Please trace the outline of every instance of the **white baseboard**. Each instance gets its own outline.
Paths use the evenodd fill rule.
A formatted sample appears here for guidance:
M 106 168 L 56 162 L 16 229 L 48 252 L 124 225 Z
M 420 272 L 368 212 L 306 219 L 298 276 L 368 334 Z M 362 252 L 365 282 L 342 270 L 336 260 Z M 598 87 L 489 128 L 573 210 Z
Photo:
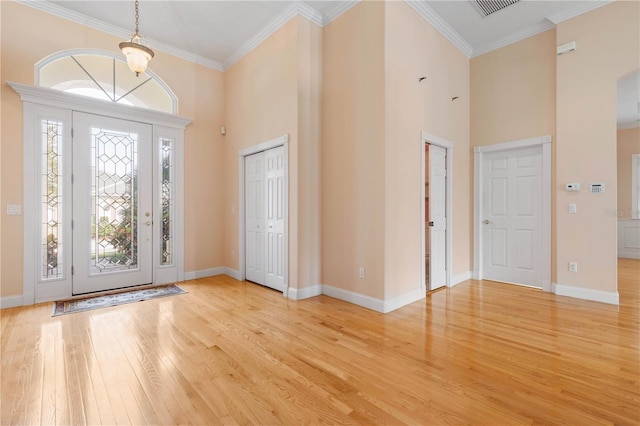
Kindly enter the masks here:
M 242 280 L 241 275 L 239 271 L 228 267 L 225 267 L 224 270 L 225 271 L 224 274 L 229 276 L 239 281 L 241 281 Z
M 462 273 L 451 277 L 450 287 L 452 287 L 456 285 L 466 281 L 472 279 L 472 273 L 471 271 L 467 271 Z
M 640 259 L 640 250 L 636 251 L 637 250 L 619 250 L 618 253 L 618 258 L 636 259 Z
M 190 280 L 209 277 L 225 274 L 226 267 L 217 267 L 203 270 L 184 272 L 184 280 Z
M 240 275 L 239 271 L 226 267 L 218 267 L 202 270 L 185 272 L 184 277 L 185 281 L 195 279 L 210 277 L 221 275 L 227 275 L 237 280 L 240 280 Z
M 610 304 L 619 305 L 619 296 L 618 292 L 607 292 L 598 290 L 588 289 L 565 285 L 554 283 L 552 286 L 552 290 L 556 295 L 573 297 L 576 298 Z
M 407 305 L 413 303 L 426 297 L 425 290 L 421 289 L 417 289 L 411 292 L 389 300 L 385 300 L 383 304 L 383 313 L 387 313 Z
M 15 307 L 23 306 L 23 297 L 24 296 L 20 295 L 18 296 L 14 296 L 0 297 L 0 309 L 10 308 Z
M 322 285 L 314 285 L 316 286 L 307 287 L 299 289 L 289 287 L 288 292 L 288 298 L 294 300 L 300 300 L 309 298 L 317 296 L 322 294 Z
M 382 313 L 384 312 L 384 301 L 364 295 L 323 284 L 322 287 L 322 294 L 367 308 Z

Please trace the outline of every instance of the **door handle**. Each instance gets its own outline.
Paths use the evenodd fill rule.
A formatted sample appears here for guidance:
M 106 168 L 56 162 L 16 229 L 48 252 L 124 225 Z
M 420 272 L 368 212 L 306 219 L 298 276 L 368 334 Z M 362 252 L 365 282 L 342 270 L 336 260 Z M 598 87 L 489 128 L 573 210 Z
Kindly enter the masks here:
M 486 224 L 491 224 L 492 222 L 488 220 L 485 220 L 481 223 Z
M 145 224 L 146 226 L 150 226 L 151 225 L 151 221 L 146 221 Z
M 434 226 L 434 222 L 433 221 L 429 221 L 428 224 L 428 226 L 432 227 Z

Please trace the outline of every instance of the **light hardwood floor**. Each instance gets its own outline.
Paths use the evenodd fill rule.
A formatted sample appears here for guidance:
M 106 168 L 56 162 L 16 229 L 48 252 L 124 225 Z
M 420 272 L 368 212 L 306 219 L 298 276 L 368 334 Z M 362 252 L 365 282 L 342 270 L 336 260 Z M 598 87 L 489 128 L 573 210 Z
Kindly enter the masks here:
M 289 301 L 280 294 L 250 283 L 240 283 L 224 276 L 181 283 L 189 294 L 52 318 L 50 304 L 1 310 L 1 424 L 181 424 L 299 424 L 303 423 L 452 424 L 640 424 L 639 310 L 640 260 L 619 260 L 620 307 L 571 299 L 507 284 L 471 281 L 434 293 L 424 300 L 385 315 L 322 296 L 302 301 Z

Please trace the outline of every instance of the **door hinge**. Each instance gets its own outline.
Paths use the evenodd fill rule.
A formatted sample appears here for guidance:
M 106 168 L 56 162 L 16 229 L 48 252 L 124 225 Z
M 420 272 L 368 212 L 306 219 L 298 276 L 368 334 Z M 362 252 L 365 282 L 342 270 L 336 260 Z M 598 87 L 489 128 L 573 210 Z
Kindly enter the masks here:
M 71 178 L 71 183 L 74 184 L 74 176 L 72 173 Z
M 74 275 L 74 266 L 71 266 L 71 275 Z
M 73 231 L 74 227 L 74 220 L 72 220 L 71 223 L 71 228 Z
M 75 129 L 71 128 L 71 136 L 73 139 L 74 135 L 74 130 Z

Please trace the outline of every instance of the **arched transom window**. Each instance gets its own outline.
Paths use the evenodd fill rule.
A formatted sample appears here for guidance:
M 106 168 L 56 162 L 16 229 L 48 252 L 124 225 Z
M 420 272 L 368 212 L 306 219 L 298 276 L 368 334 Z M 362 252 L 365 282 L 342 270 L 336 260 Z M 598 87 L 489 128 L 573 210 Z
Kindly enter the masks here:
M 137 77 L 129 69 L 125 60 L 117 54 L 111 52 L 91 50 L 73 50 L 59 52 L 44 59 L 37 64 L 35 68 L 36 85 L 128 105 L 132 105 L 173 114 L 177 114 L 177 99 L 170 89 L 162 80 L 149 70 Z

